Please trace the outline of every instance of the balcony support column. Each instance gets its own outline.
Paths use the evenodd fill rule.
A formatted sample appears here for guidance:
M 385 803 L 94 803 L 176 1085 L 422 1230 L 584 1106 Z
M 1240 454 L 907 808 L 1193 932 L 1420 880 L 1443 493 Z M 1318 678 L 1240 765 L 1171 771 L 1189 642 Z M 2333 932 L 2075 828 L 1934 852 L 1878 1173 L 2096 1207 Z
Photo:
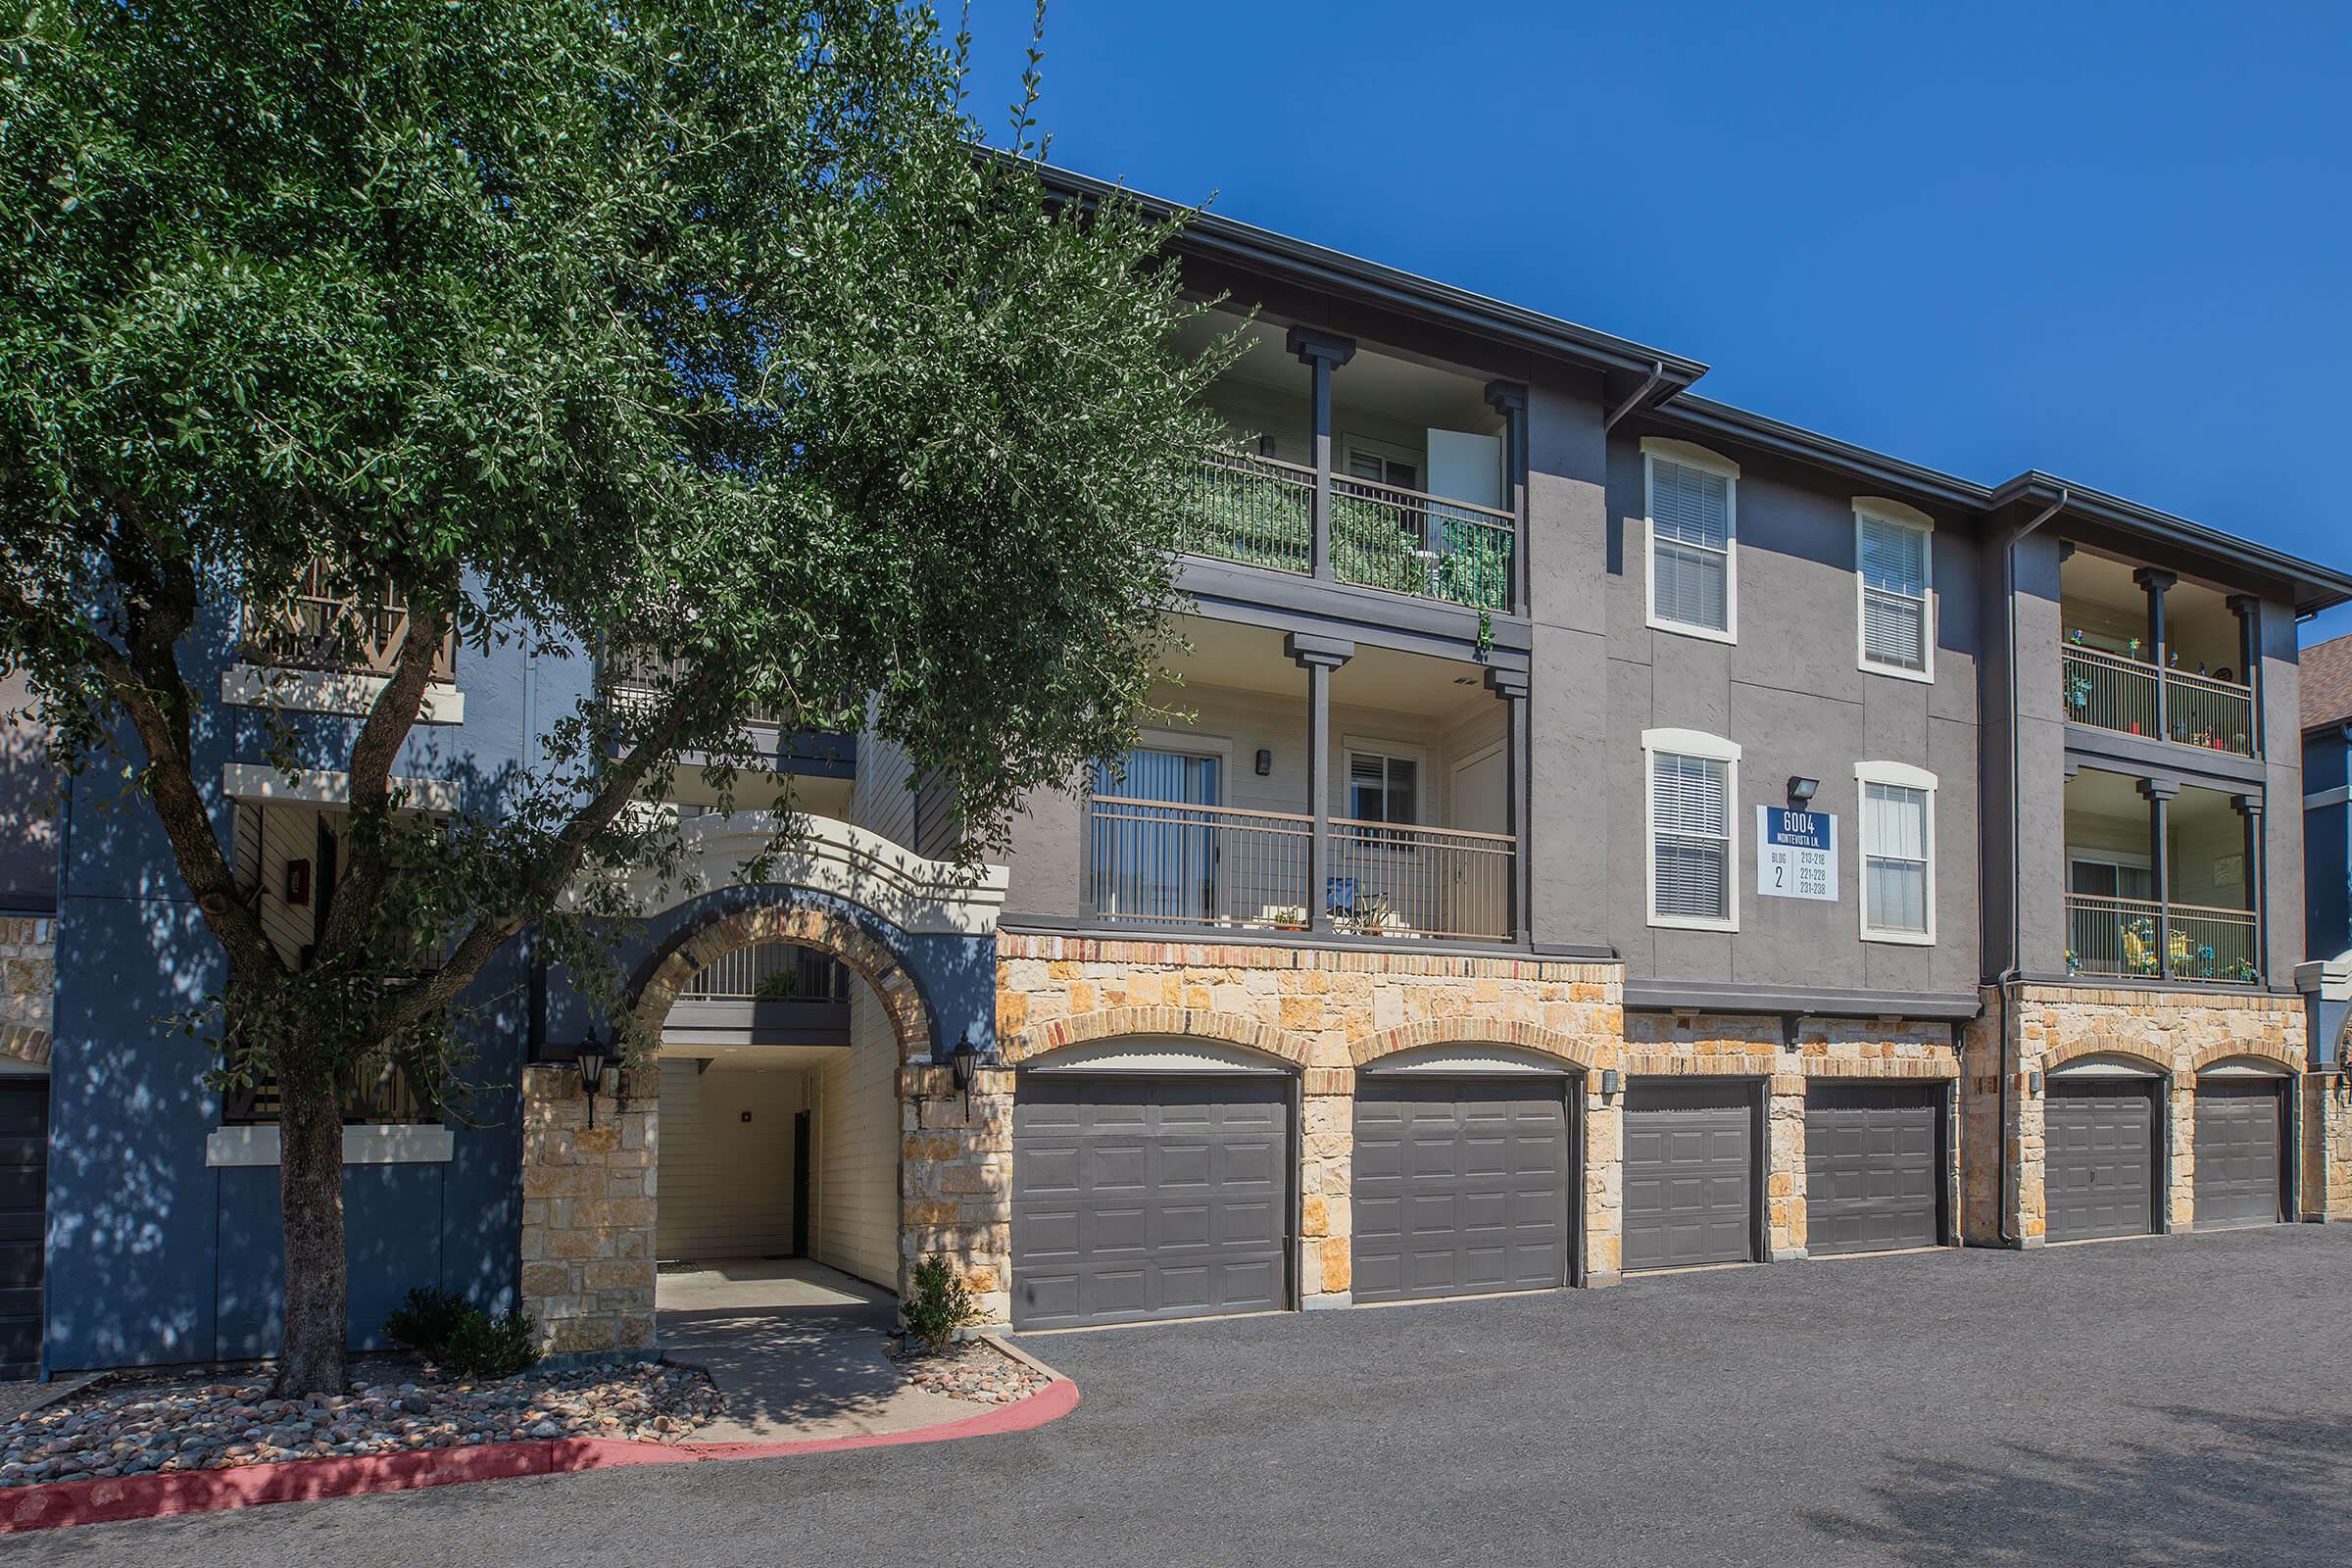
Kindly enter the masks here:
M 2254 757 L 2265 757 L 2261 632 L 2260 625 L 2261 600 L 2255 595 L 2239 594 L 2227 599 L 2227 606 L 2237 618 L 2239 631 L 2240 679 L 2248 689 L 2250 705 L 2248 740 Z
M 1508 609 L 1512 613 L 1527 614 L 1529 569 L 1527 558 L 1530 529 L 1528 523 L 1528 391 L 1522 383 L 1495 379 L 1485 388 L 1486 402 L 1505 418 L 1504 465 L 1505 498 L 1515 519 Z
M 1530 846 L 1529 729 L 1529 675 L 1524 671 L 1489 668 L 1486 678 L 1488 687 L 1506 703 L 1505 751 L 1505 817 L 1514 843 L 1506 920 L 1508 937 L 1515 942 L 1532 939 L 1532 858 Z
M 1310 509 L 1310 572 L 1316 578 L 1329 579 L 1334 575 L 1331 543 L 1333 446 L 1331 384 L 1333 370 L 1351 360 L 1356 346 L 1352 340 L 1305 327 L 1293 326 L 1286 337 L 1286 348 L 1311 369 L 1310 427 L 1315 480 Z
M 2269 966 L 2267 949 L 2268 928 L 2264 830 L 2264 800 L 2260 795 L 2244 794 L 2233 797 L 2232 805 L 2243 820 L 2244 844 L 2242 865 L 2247 906 L 2255 915 L 2252 945 L 2256 986 L 2267 986 Z
M 2150 852 L 2154 900 L 2156 904 L 2157 978 L 2172 980 L 2171 917 L 2170 908 L 2173 900 L 2171 876 L 2169 803 L 2178 795 L 2179 784 L 2169 780 L 2143 779 L 2138 782 L 2139 793 L 2149 802 Z
M 1355 653 L 1353 642 L 1296 631 L 1285 637 L 1285 653 L 1307 673 L 1308 707 L 1306 781 L 1311 825 L 1309 842 L 1306 913 L 1309 932 L 1326 935 L 1332 930 L 1329 894 L 1330 858 L 1330 676 Z
M 2166 619 L 2165 595 L 2178 581 L 2177 573 L 2159 568 L 2141 567 L 2134 571 L 2133 580 L 2145 592 L 2153 661 L 2156 672 L 2155 689 L 2157 739 L 2170 740 L 2172 736 L 2168 711 L 2168 666 L 2169 634 Z

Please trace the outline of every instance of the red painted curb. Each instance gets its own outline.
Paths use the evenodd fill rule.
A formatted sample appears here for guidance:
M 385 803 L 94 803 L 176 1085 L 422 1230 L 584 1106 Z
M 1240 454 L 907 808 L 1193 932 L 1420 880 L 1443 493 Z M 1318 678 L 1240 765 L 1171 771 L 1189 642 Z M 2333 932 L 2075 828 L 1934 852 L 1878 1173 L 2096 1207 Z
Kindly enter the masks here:
M 537 1440 L 370 1455 L 340 1455 L 210 1470 L 46 1484 L 0 1491 L 0 1535 L 78 1525 L 214 1511 L 288 1501 L 323 1499 L 472 1482 L 654 1464 L 680 1464 L 798 1455 L 949 1441 L 1034 1429 L 1066 1414 L 1080 1402 L 1076 1384 L 1058 1377 L 1033 1396 L 968 1417 L 904 1432 L 772 1443 L 665 1444 L 598 1439 Z

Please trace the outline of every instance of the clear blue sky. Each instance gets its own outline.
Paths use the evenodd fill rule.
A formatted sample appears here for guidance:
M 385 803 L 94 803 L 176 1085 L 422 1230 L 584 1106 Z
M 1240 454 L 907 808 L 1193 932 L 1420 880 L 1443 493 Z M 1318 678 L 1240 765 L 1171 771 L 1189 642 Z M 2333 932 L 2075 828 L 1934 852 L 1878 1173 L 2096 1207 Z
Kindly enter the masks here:
M 2342 473 L 2352 430 L 2352 5 L 1969 5 L 1936 17 L 1910 6 L 1448 4 L 1065 0 L 1049 11 L 1043 114 L 1056 163 L 1360 255 L 1709 362 L 1704 394 L 1989 484 L 2033 466 L 2341 567 L 2352 567 L 2352 511 Z M 1029 6 L 974 0 L 978 106 L 1008 103 L 1016 87 Z M 2305 641 L 2352 631 L 2351 608 L 2305 627 Z

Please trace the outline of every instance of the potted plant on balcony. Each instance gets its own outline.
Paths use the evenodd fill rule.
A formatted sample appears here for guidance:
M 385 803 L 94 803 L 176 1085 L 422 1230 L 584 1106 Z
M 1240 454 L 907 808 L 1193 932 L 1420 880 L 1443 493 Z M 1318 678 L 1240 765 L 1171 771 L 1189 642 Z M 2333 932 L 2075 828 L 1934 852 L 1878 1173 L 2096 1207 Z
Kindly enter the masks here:
M 1282 906 L 1270 909 L 1270 920 L 1276 929 L 1295 931 L 1306 930 L 1308 922 L 1305 908 L 1298 906 Z
M 1394 920 L 1393 905 L 1387 896 L 1375 894 L 1364 898 L 1358 902 L 1355 914 L 1355 926 L 1361 934 L 1377 936 Z

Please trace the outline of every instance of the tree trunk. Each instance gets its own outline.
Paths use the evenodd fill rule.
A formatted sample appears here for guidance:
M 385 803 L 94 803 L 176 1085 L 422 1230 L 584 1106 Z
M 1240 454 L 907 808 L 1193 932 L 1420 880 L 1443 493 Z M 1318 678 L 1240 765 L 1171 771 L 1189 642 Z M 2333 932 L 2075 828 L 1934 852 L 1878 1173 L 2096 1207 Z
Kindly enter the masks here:
M 346 1391 L 347 1273 L 343 1204 L 341 1109 L 332 1077 L 294 1071 L 280 1081 L 280 1171 L 285 1304 L 275 1394 L 281 1397 L 319 1394 L 340 1395 Z

